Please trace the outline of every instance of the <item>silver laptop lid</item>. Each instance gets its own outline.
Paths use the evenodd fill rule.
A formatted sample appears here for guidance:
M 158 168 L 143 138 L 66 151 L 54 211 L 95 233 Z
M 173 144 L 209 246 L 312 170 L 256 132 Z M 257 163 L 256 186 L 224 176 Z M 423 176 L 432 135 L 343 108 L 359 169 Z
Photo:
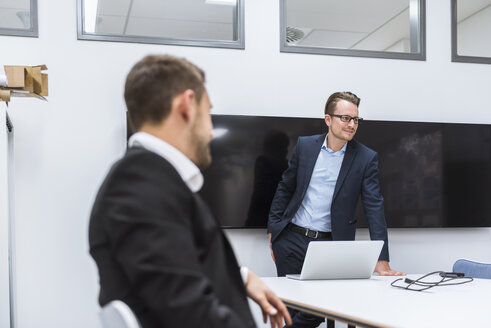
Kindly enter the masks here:
M 380 240 L 369 240 L 367 241 L 314 241 L 310 242 L 308 247 L 300 277 L 301 280 L 312 279 L 355 279 L 370 278 L 372 274 L 381 251 L 384 242 Z

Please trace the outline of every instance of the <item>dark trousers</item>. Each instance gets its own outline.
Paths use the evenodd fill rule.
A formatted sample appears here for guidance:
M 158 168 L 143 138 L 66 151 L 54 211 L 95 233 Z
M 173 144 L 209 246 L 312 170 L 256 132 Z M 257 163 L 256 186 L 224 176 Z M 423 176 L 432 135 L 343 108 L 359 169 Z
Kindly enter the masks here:
M 330 240 L 328 239 L 313 239 L 291 231 L 286 227 L 277 238 L 272 245 L 278 277 L 284 276 L 287 274 L 297 274 L 301 272 L 308 245 L 310 241 L 319 240 Z M 324 317 L 318 317 L 311 314 L 288 308 L 293 321 L 292 325 L 287 327 L 302 328 L 312 328 L 317 327 L 324 321 Z M 328 322 L 328 326 L 333 325 L 333 321 L 330 325 Z

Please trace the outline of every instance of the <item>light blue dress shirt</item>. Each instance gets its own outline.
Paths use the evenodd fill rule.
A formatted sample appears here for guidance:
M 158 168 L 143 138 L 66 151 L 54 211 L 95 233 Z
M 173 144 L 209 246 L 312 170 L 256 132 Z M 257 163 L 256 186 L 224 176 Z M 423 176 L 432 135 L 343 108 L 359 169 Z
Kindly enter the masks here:
M 331 231 L 331 209 L 333 194 L 345 153 L 347 144 L 344 145 L 343 148 L 336 152 L 327 147 L 327 136 L 320 151 L 315 165 L 309 185 L 301 205 L 292 220 L 294 224 L 313 230 L 326 232 Z

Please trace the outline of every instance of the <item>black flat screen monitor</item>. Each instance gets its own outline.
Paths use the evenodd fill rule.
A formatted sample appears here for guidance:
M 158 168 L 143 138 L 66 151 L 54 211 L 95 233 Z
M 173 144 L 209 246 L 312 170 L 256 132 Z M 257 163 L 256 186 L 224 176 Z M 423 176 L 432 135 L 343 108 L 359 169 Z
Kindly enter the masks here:
M 479 124 L 428 123 L 385 121 L 363 121 L 359 126 L 355 139 L 378 152 L 380 173 L 381 191 L 385 199 L 385 214 L 388 226 L 392 228 L 409 227 L 491 227 L 491 125 Z M 204 172 L 205 182 L 200 193 L 221 225 L 228 228 L 265 228 L 271 202 L 277 186 L 299 136 L 318 134 L 328 132 L 323 119 L 224 115 L 213 115 L 213 126 L 225 133 L 211 142 L 213 164 Z M 367 227 L 361 204 L 357 210 L 358 227 Z

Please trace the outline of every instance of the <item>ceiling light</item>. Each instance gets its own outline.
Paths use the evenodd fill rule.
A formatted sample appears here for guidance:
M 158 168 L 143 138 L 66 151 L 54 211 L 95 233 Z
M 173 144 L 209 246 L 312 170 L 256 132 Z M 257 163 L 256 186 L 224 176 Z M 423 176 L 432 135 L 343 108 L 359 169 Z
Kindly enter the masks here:
M 220 5 L 233 5 L 233 6 L 237 5 L 237 0 L 205 0 L 206 5 L 207 4 Z

